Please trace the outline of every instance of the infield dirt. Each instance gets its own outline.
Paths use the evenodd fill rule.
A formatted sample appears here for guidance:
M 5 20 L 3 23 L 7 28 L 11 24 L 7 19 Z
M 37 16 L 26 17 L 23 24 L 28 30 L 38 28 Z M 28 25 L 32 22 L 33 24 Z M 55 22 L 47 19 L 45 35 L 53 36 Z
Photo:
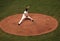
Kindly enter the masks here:
M 33 22 L 29 20 L 22 21 L 24 22 L 20 25 L 18 25 L 18 23 L 22 16 L 22 14 L 18 14 L 10 16 L 9 16 L 1 21 L 0 22 L 0 26 L 3 31 L 7 33 L 16 35 L 25 36 L 30 36 L 41 35 L 52 31 L 56 29 L 58 25 L 58 23 L 56 19 L 50 16 L 45 15 L 36 13 L 29 13 L 30 17 L 32 17 L 34 20 L 34 22 Z

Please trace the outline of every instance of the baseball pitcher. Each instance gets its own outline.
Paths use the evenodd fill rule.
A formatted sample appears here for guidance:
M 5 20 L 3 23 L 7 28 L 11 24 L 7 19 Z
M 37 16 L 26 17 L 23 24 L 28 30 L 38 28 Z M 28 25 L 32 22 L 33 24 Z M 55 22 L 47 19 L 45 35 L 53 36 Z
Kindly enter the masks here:
M 27 6 L 25 9 L 21 19 L 18 23 L 19 26 L 23 21 L 23 20 L 27 19 L 26 18 L 31 20 L 33 22 L 34 21 L 28 14 L 28 10 L 30 7 L 31 6 Z

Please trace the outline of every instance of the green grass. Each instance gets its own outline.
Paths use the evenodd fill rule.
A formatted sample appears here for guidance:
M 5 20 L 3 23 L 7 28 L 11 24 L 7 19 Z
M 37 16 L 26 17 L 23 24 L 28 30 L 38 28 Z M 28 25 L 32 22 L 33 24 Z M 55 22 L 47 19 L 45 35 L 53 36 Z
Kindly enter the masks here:
M 21 36 L 17 36 L 5 33 L 5 32 L 0 29 L 0 41 L 60 41 L 60 0 L 0 0 L 0 21 L 4 19 L 5 17 L 16 14 L 23 13 L 23 11 L 26 5 L 30 5 L 31 7 L 29 11 L 30 12 L 35 13 L 39 13 L 48 15 L 53 17 L 56 18 L 59 23 L 59 24 L 58 28 L 54 31 L 47 34 L 36 36 L 25 36 L 27 37 Z

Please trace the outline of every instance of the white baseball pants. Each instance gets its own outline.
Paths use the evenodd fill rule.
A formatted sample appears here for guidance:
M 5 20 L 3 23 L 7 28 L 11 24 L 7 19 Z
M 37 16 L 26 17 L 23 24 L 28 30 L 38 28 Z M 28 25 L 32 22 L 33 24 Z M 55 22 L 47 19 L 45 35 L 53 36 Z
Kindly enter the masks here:
M 21 20 L 17 23 L 20 24 L 22 23 L 24 19 L 29 18 L 31 20 L 33 20 L 30 16 L 26 17 L 25 14 L 23 14 Z

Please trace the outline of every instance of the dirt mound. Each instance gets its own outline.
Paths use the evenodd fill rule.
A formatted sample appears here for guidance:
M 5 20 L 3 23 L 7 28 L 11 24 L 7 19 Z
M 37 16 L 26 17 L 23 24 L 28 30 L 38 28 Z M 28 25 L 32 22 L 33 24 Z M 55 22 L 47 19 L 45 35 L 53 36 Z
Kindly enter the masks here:
M 44 34 L 52 31 L 56 29 L 58 24 L 59 23 L 55 20 L 57 19 L 55 19 L 50 16 L 45 15 L 36 13 L 31 13 L 29 14 L 34 20 L 34 22 L 29 21 L 31 20 L 26 20 L 20 25 L 18 25 L 18 23 L 22 16 L 22 14 L 18 14 L 10 16 L 4 19 L 0 22 L 0 26 L 3 31 L 11 34 L 23 36 L 31 36 Z

